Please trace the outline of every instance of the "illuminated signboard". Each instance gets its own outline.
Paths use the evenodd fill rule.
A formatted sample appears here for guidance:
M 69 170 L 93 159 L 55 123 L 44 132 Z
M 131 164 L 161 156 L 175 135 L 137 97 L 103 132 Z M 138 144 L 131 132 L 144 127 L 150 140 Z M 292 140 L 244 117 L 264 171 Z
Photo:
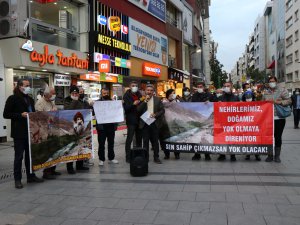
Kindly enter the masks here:
M 101 61 L 106 60 L 110 60 L 111 66 L 115 66 L 119 67 L 126 68 L 130 69 L 131 67 L 131 61 L 129 60 L 117 57 L 110 56 L 108 55 L 95 52 L 94 55 L 94 61 L 95 63 L 99 63 Z
M 111 37 L 106 36 L 102 34 L 98 34 L 98 36 L 97 40 L 98 44 L 101 44 L 117 50 L 125 52 L 129 54 L 130 54 L 131 50 L 131 44 L 126 42 L 121 41 Z
M 111 67 L 110 63 L 110 60 L 103 60 L 99 61 L 99 72 L 103 72 L 106 73 L 110 72 L 110 65 Z
M 160 77 L 161 73 L 161 71 L 162 67 L 159 65 L 151 63 L 144 62 L 143 65 L 142 71 L 143 75 L 156 77 Z

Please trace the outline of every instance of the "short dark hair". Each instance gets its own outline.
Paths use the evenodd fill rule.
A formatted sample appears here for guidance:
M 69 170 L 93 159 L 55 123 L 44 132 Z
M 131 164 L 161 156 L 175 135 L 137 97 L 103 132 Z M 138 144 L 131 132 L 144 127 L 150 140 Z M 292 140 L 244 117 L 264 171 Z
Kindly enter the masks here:
M 21 94 L 21 92 L 19 88 L 23 86 L 23 82 L 26 81 L 30 82 L 29 79 L 25 78 L 24 78 L 17 80 L 17 84 L 13 91 L 14 94 Z
M 243 89 L 245 89 L 246 85 L 251 85 L 248 83 L 244 83 L 242 86 Z
M 168 98 L 172 93 L 173 92 L 176 90 L 172 89 L 168 89 L 166 92 L 166 98 Z
M 205 86 L 205 83 L 203 82 L 198 82 L 196 85 L 196 86 L 201 85 Z
M 134 80 L 130 82 L 130 86 L 132 84 L 138 84 L 138 82 Z
M 227 83 L 231 84 L 232 87 L 233 83 L 230 81 L 226 81 L 223 83 L 223 87 L 225 83 Z
M 188 91 L 190 91 L 190 88 L 188 87 L 184 87 L 183 90 L 183 92 Z
M 277 82 L 277 78 L 275 76 L 271 76 L 269 77 L 268 78 L 268 84 L 272 78 L 273 79 Z
M 101 94 L 103 90 L 108 91 L 110 90 L 106 87 L 102 87 L 104 88 L 101 88 Z

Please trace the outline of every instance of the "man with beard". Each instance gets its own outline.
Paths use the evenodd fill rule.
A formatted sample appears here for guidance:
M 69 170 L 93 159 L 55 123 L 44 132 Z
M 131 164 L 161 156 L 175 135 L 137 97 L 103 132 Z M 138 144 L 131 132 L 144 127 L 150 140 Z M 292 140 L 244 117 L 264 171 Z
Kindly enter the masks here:
M 86 108 L 85 105 L 82 100 L 79 99 L 79 90 L 77 86 L 73 85 L 70 89 L 70 96 L 66 97 L 64 103 L 64 110 L 69 110 L 84 109 Z M 84 166 L 83 163 L 85 161 L 81 160 L 77 160 L 79 161 L 76 161 L 76 170 L 80 171 L 84 171 L 89 170 L 89 168 Z M 68 164 L 67 162 L 67 170 L 69 174 L 75 174 L 76 172 L 73 167 L 73 162 L 69 162 Z

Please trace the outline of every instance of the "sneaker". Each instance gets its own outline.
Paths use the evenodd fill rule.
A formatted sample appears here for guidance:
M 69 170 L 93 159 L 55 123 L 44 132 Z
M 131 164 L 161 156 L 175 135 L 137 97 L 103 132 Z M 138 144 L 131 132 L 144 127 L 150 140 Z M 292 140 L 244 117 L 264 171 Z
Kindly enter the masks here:
M 245 160 L 250 160 L 250 155 L 246 155 Z
M 261 159 L 259 155 L 255 155 L 256 161 L 261 161 Z
M 219 155 L 218 160 L 218 161 L 222 161 L 226 160 L 226 156 L 224 155 Z
M 210 161 L 211 159 L 210 155 L 209 154 L 205 154 L 205 161 Z
M 51 174 L 43 174 L 43 179 L 52 180 L 56 179 L 55 175 Z
M 180 155 L 178 154 L 176 154 L 175 157 L 176 160 L 179 160 L 180 159 Z
M 230 159 L 233 163 L 234 161 L 235 163 L 236 159 L 235 155 L 231 155 Z
M 194 154 L 194 157 L 193 155 L 192 160 L 200 160 L 201 159 L 201 155 L 199 154 Z
M 119 163 L 118 160 L 114 159 L 113 160 L 109 160 L 109 163 L 114 164 L 118 164 Z
M 159 158 L 155 158 L 154 161 L 154 162 L 158 164 L 162 164 L 161 160 Z
M 79 166 L 81 167 L 76 167 L 76 170 L 81 171 L 85 171 L 89 170 L 89 167 L 83 166 Z
M 103 166 L 104 165 L 104 161 L 99 160 L 101 161 L 99 161 L 99 166 Z
M 15 188 L 18 189 L 22 189 L 23 187 L 23 185 L 20 180 L 16 180 L 18 181 L 15 181 Z
M 27 179 L 27 183 L 40 183 L 44 182 L 44 180 L 35 176 L 32 177 L 28 178 Z
M 68 174 L 76 174 L 76 172 L 73 168 L 71 169 L 66 170 L 68 171 Z

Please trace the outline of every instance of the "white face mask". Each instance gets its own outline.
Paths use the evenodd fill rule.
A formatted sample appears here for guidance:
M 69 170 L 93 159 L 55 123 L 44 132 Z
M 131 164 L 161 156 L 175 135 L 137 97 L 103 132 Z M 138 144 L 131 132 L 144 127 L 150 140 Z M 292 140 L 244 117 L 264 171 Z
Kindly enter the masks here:
M 76 101 L 80 98 L 78 97 L 76 97 L 71 95 L 71 99 Z
M 188 91 L 184 92 L 185 97 L 186 96 L 189 96 L 191 94 L 189 93 L 191 92 Z
M 172 94 L 172 98 L 173 100 L 176 99 L 176 94 Z
M 245 100 L 247 101 L 245 102 L 251 102 L 253 100 L 250 98 Z
M 54 101 L 56 97 L 56 95 L 52 95 L 52 98 L 51 96 L 50 101 Z
M 217 93 L 216 96 L 219 97 L 223 95 L 221 93 Z
M 198 93 L 203 93 L 204 92 L 203 88 L 199 88 L 197 89 Z
M 134 93 L 136 93 L 138 91 L 138 87 L 131 87 L 131 91 Z
M 276 82 L 270 82 L 269 84 L 270 88 L 275 88 L 277 86 Z
M 246 90 L 252 92 L 251 88 L 249 88 Z
M 231 91 L 230 87 L 224 87 L 223 90 L 225 93 L 230 93 Z
M 31 88 L 29 87 L 24 87 L 23 93 L 26 95 L 30 94 L 31 92 Z

